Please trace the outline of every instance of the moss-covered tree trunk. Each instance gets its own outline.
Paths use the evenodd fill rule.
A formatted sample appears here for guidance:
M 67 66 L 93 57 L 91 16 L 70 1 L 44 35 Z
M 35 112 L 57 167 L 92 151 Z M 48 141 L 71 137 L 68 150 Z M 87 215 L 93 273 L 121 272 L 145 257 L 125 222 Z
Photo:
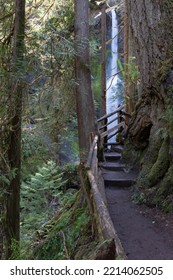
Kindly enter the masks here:
M 139 76 L 136 82 L 136 86 L 133 95 L 136 101 L 135 105 L 135 109 L 128 132 L 128 140 L 127 138 L 128 149 L 125 154 L 127 158 L 132 158 L 140 163 L 141 172 L 138 181 L 138 186 L 141 191 L 145 193 L 147 201 L 152 204 L 157 205 L 163 208 L 167 211 L 173 209 L 173 140 L 173 47 L 173 27 L 172 23 L 173 13 L 173 1 L 169 0 L 160 1 L 156 0 L 128 0 L 127 5 L 130 30 L 129 34 L 130 38 L 131 54 L 135 57 L 139 72 Z

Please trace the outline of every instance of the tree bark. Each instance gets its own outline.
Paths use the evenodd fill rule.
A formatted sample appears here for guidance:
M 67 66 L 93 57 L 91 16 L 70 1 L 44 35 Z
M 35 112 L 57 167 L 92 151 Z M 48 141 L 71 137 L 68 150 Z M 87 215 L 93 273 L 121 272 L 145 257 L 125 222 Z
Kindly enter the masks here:
M 172 25 L 173 9 L 173 2 L 168 0 L 163 1 L 151 0 L 128 0 L 127 4 L 130 29 L 129 36 L 130 44 L 133 49 L 133 54 L 136 58 L 137 65 L 139 70 L 139 78 L 136 87 L 137 91 L 135 109 L 129 128 L 128 133 L 126 154 L 127 158 L 135 159 L 139 162 L 140 158 L 141 171 L 138 181 L 138 187 L 142 188 L 148 200 L 148 202 L 161 207 L 168 204 L 173 211 L 173 205 L 171 201 L 172 192 L 170 186 L 173 182 L 172 168 L 173 162 L 171 154 L 173 150 L 172 143 L 173 135 L 172 131 L 173 123 L 172 117 L 173 96 L 172 92 L 173 80 L 173 61 L 172 57 L 173 45 L 173 29 Z
M 106 114 L 106 4 L 103 4 L 102 8 L 101 25 L 102 43 L 102 50 L 101 54 L 102 60 L 102 76 L 101 85 L 102 89 L 101 92 L 102 96 L 101 109 L 101 114 L 102 116 Z
M 10 108 L 11 114 L 11 124 L 9 136 L 8 151 L 8 160 L 11 172 L 15 172 L 15 174 L 11 180 L 8 190 L 7 211 L 6 225 L 7 229 L 7 257 L 8 259 L 13 257 L 13 252 L 12 247 L 13 243 L 18 242 L 20 238 L 20 182 L 21 160 L 21 129 L 22 107 L 22 99 L 23 85 L 22 81 L 23 73 L 23 65 L 24 43 L 25 19 L 25 0 L 16 0 L 15 5 L 15 18 L 14 35 L 13 52 L 12 83 L 10 96 L 11 100 L 11 104 Z
M 129 85 L 128 76 L 128 65 L 129 51 L 128 44 L 129 38 L 129 34 L 128 30 L 129 30 L 128 22 L 127 5 L 127 0 L 124 0 L 124 89 L 125 107 L 125 111 L 130 114 L 131 114 L 130 102 L 129 89 L 128 83 Z
M 76 94 L 77 106 L 78 128 L 80 153 L 81 162 L 86 162 L 88 153 L 89 152 L 90 144 L 96 131 L 96 123 L 94 103 L 91 85 L 90 61 L 89 56 L 89 4 L 88 0 L 75 0 L 75 38 L 76 58 L 75 62 L 76 78 Z
M 101 114 L 102 116 L 106 115 L 106 6 L 105 2 L 102 6 L 102 8 L 101 13 L 102 11 L 101 20 L 101 28 L 102 40 L 101 57 L 101 78 Z M 107 123 L 107 119 L 105 119 L 103 124 L 106 125 Z M 105 137 L 103 141 L 104 141 L 105 144 L 107 142 L 107 138 Z M 107 127 L 105 127 L 103 131 L 106 131 L 107 129 Z

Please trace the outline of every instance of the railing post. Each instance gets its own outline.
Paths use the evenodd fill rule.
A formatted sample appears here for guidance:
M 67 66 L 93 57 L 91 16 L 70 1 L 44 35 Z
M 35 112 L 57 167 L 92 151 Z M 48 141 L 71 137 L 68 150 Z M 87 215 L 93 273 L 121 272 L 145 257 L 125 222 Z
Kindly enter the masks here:
M 107 143 L 107 137 L 108 136 L 104 137 L 103 141 L 103 145 Z M 108 122 L 108 121 L 107 117 L 104 121 L 104 125 L 107 125 Z M 107 131 L 107 126 L 104 128 L 104 131 Z
M 121 108 L 119 112 L 118 110 L 118 124 L 122 122 L 122 112 Z M 120 108 L 121 107 L 119 103 L 118 108 Z
M 97 148 L 97 154 L 98 160 L 99 162 L 103 162 L 104 160 L 104 147 L 102 142 L 100 133 L 98 133 L 98 137 Z
M 90 149 L 92 144 L 93 143 L 94 137 L 94 135 L 92 131 L 89 136 L 89 141 Z
M 119 129 L 117 136 L 117 141 L 121 143 L 122 142 L 122 138 L 121 133 L 123 131 L 123 127 L 122 125 Z M 118 113 L 118 124 L 119 124 L 124 120 L 123 115 L 123 111 L 120 109 Z M 119 108 L 122 106 L 118 105 L 118 109 Z

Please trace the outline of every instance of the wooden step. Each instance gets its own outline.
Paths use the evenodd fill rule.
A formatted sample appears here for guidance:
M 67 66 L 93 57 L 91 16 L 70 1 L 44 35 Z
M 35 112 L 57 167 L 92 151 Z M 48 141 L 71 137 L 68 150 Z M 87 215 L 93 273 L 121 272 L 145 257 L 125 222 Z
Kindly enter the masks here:
M 121 157 L 121 153 L 117 152 L 105 152 L 104 154 L 106 161 L 115 161 L 120 159 Z
M 112 151 L 118 152 L 122 153 L 122 152 L 124 148 L 123 146 L 117 143 L 108 143 L 104 144 L 105 147 L 109 147 L 107 148 L 110 149 Z
M 104 181 L 105 183 L 105 187 L 109 187 L 107 186 L 111 187 L 124 188 L 131 187 L 133 184 L 134 186 L 135 180 L 121 179 L 112 180 L 110 179 L 105 179 Z
M 101 164 L 100 165 L 101 168 L 112 171 L 123 171 L 125 167 L 125 165 L 118 162 L 112 162 L 106 161 L 108 162 L 105 162 Z
M 123 171 L 115 171 L 117 172 L 104 170 L 103 169 L 102 174 L 103 178 L 106 186 L 125 187 L 129 187 L 133 185 L 134 184 L 137 177 L 137 172 L 136 170 L 132 170 L 127 173 Z
M 119 145 L 113 146 L 112 144 L 111 150 L 117 152 L 121 153 L 122 154 L 124 148 L 122 147 L 124 146 Z

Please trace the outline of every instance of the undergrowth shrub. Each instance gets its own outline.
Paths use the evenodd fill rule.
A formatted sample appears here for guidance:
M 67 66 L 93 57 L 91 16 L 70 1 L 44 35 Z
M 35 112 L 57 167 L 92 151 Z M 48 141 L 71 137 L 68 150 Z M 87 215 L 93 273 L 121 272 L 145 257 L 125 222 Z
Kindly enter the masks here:
M 44 142 L 43 136 L 37 131 L 34 129 L 27 129 L 22 131 L 22 178 L 24 181 L 27 177 L 28 179 L 28 174 L 36 172 L 37 168 L 44 162 L 45 162 L 50 158 L 48 145 Z M 53 151 L 53 146 L 51 146 L 51 147 Z
M 24 252 L 25 251 L 24 247 L 31 245 L 32 240 L 35 233 L 52 219 L 55 214 L 63 208 L 65 204 L 70 203 L 74 200 L 73 196 L 76 191 L 73 187 L 77 187 L 78 180 L 77 177 L 77 167 L 71 165 L 63 166 L 59 166 L 53 161 L 49 161 L 43 164 L 34 175 L 30 175 L 30 177 L 24 182 L 23 180 L 21 187 L 21 239 Z M 66 219 L 67 224 L 69 219 Z
M 52 221 L 47 223 L 46 225 L 42 227 L 42 230 L 37 237 L 37 241 L 35 247 L 33 251 L 32 258 L 37 259 L 55 259 L 59 260 L 68 259 L 75 259 L 75 254 L 76 256 L 77 251 L 81 245 L 88 244 L 89 241 L 88 236 L 90 236 L 91 229 L 91 225 L 90 216 L 86 207 L 81 207 L 76 203 L 79 197 L 80 192 L 76 192 L 78 193 L 73 194 L 73 198 L 70 203 L 70 201 L 68 201 L 64 208 L 64 212 L 62 210 L 58 217 L 55 217 Z

